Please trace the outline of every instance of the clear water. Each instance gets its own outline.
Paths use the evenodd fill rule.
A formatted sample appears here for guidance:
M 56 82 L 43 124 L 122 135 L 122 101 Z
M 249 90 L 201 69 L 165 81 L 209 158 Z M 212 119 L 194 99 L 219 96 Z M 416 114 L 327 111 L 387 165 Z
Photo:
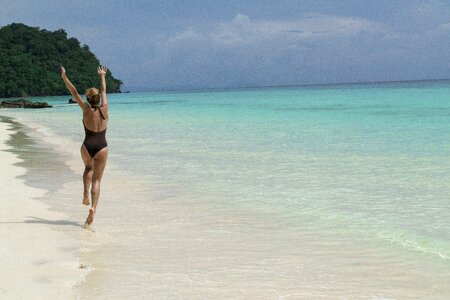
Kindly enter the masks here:
M 443 299 L 450 294 L 450 288 L 445 284 L 450 278 L 450 165 L 449 161 L 450 85 L 446 82 L 415 82 L 409 83 L 373 84 L 190 92 L 110 94 L 110 122 L 107 134 L 110 151 L 110 159 L 104 182 L 97 221 L 98 231 L 83 253 L 94 269 L 80 288 L 82 297 L 88 291 L 98 296 L 139 298 L 149 293 L 156 297 L 207 298 L 227 297 L 300 298 L 329 297 L 414 299 L 430 295 L 435 299 Z M 56 106 L 52 109 L 33 111 L 9 111 L 1 114 L 14 116 L 34 129 L 34 133 L 72 154 L 74 172 L 81 172 L 81 161 L 77 156 L 83 136 L 80 109 L 76 106 L 65 104 L 67 97 L 44 98 Z M 64 190 L 68 201 L 81 201 L 80 182 Z

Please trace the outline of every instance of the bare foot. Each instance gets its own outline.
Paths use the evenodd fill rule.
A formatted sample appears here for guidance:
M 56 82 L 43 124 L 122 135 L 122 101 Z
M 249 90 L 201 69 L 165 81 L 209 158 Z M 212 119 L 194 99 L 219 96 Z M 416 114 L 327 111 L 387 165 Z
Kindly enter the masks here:
M 83 197 L 83 202 L 82 200 L 83 205 L 90 205 L 90 201 L 88 197 Z
M 89 224 L 85 223 L 84 228 L 85 229 L 91 232 L 95 232 L 96 231 L 94 227 L 93 228 L 92 224 Z
M 85 222 L 85 225 L 91 225 L 93 223 L 94 219 L 95 210 L 92 206 L 89 210 L 89 214 Z

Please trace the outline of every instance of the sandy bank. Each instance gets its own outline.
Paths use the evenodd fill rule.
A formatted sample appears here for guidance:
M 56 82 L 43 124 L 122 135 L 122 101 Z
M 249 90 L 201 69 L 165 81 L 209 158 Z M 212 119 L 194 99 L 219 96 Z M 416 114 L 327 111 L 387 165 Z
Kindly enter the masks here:
M 19 161 L 15 154 L 11 152 L 6 142 L 13 132 L 9 130 L 10 124 L 0 122 L 0 180 L 1 184 L 0 193 L 0 252 L 1 260 L 0 285 L 0 298 L 9 299 L 38 299 L 75 298 L 73 286 L 77 283 L 86 271 L 79 269 L 79 263 L 74 254 L 77 247 L 77 242 L 62 231 L 54 230 L 53 226 L 71 222 L 64 214 L 49 210 L 49 206 L 33 198 L 45 196 L 46 191 L 27 186 L 18 176 L 23 175 L 27 170 L 16 165 Z

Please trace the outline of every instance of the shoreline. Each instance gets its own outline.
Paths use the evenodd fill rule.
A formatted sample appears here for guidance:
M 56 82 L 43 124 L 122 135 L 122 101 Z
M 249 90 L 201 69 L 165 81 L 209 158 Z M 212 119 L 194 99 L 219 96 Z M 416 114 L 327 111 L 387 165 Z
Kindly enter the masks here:
M 80 263 L 75 253 L 79 243 L 73 237 L 55 229 L 54 227 L 72 225 L 78 227 L 78 223 L 70 221 L 64 213 L 52 209 L 49 204 L 42 202 L 37 199 L 45 199 L 48 190 L 27 185 L 24 176 L 27 172 L 26 168 L 20 166 L 23 161 L 8 143 L 17 132 L 13 130 L 12 125 L 0 119 L 0 158 L 2 165 L 0 180 L 3 184 L 0 193 L 0 197 L 3 201 L 0 214 L 1 223 L 0 230 L 2 241 L 1 254 L 3 258 L 2 269 L 2 275 L 0 275 L 0 296 L 7 298 L 30 298 L 39 299 L 59 297 L 66 298 L 76 298 L 75 287 L 86 274 L 87 270 L 80 269 Z

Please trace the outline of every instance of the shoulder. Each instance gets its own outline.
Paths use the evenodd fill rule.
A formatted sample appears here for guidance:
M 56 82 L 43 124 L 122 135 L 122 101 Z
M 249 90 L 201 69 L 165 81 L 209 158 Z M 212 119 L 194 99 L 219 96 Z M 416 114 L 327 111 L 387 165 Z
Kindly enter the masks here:
M 106 104 L 101 104 L 103 105 L 99 106 L 100 107 L 98 108 L 102 110 L 102 112 L 108 113 L 108 105 Z
M 108 120 L 109 116 L 108 110 L 108 106 L 106 105 L 104 106 L 99 107 L 99 108 L 104 116 L 105 119 Z
M 83 116 L 86 116 L 90 111 L 91 110 L 90 106 L 87 102 L 83 102 L 83 103 L 84 104 L 80 105 L 82 109 L 83 112 Z

